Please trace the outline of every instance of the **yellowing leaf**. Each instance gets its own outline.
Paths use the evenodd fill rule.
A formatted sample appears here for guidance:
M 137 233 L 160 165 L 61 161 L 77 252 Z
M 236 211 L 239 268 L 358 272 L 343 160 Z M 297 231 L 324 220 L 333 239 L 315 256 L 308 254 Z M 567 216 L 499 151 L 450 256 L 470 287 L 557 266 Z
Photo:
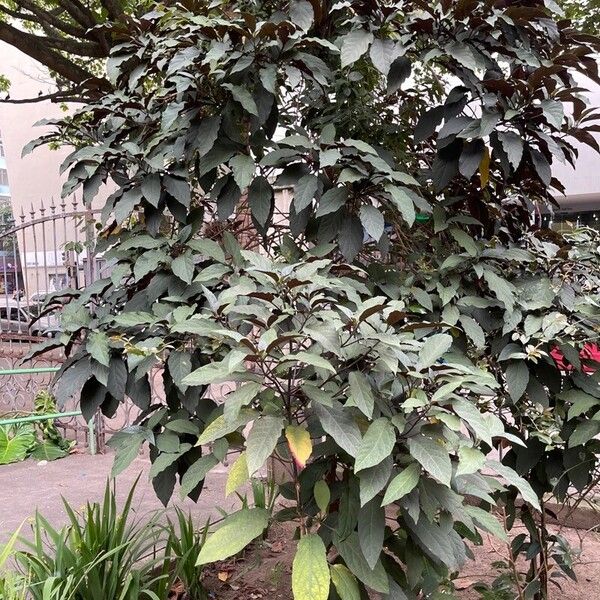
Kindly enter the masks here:
M 490 155 L 488 147 L 487 146 L 484 150 L 483 156 L 481 160 L 479 168 L 480 172 L 480 176 L 481 186 L 482 189 L 486 188 L 489 182 Z
M 330 579 L 330 574 L 328 566 L 325 545 L 319 536 L 315 534 L 310 534 L 305 536 L 299 541 L 296 554 L 293 562 L 292 575 L 292 587 L 294 600 L 325 600 L 329 597 Z
M 247 464 L 247 456 L 245 452 L 242 452 L 232 466 L 229 472 L 226 484 L 226 496 L 230 495 L 248 480 L 249 476 Z
M 198 566 L 226 559 L 236 554 L 242 550 L 256 538 L 263 533 L 269 523 L 269 514 L 265 509 L 259 508 L 243 509 L 231 515 L 224 520 L 219 528 L 211 535 L 207 539 L 199 554 L 196 564 Z
M 309 432 L 305 429 L 299 426 L 289 425 L 285 431 L 286 438 L 288 442 L 290 450 L 295 461 L 298 466 L 303 469 L 312 452 L 312 444 Z
M 360 600 L 360 592 L 356 579 L 347 567 L 341 564 L 331 565 L 330 571 L 331 573 L 331 579 L 341 600 Z

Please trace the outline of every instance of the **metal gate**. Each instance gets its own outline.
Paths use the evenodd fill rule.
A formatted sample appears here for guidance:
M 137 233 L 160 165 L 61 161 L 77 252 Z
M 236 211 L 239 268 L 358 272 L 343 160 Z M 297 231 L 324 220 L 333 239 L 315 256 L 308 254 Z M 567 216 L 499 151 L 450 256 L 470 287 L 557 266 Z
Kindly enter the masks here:
M 63 363 L 64 355 L 59 351 L 51 351 L 24 364 L 23 359 L 35 344 L 48 337 L 58 335 L 60 331 L 60 319 L 58 314 L 46 316 L 36 319 L 48 294 L 67 287 L 78 289 L 92 283 L 104 268 L 103 260 L 95 255 L 95 216 L 98 211 L 85 209 L 75 197 L 68 202 L 63 200 L 58 204 L 52 199 L 47 207 L 43 202 L 37 208 L 32 205 L 27 214 L 23 209 L 16 219 L 6 207 L 1 214 L 0 231 L 0 375 L 0 418 L 23 417 L 32 414 L 36 393 L 47 389 L 53 377 L 51 368 Z M 103 427 L 96 428 L 96 440 L 90 440 L 90 428 L 81 417 L 72 415 L 56 422 L 66 435 L 88 446 L 104 446 Z M 75 412 L 76 406 L 63 406 L 60 410 L 69 413 Z

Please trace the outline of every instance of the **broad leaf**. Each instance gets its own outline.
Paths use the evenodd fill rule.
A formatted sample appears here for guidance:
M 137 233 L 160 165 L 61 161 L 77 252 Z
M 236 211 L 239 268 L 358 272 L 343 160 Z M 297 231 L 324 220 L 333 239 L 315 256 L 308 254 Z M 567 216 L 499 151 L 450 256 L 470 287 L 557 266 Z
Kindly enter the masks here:
M 307 429 L 299 426 L 292 425 L 288 425 L 285 430 L 285 434 L 289 447 L 291 453 L 297 465 L 300 469 L 304 468 L 312 452 L 312 444 L 310 434 Z
M 440 482 L 449 487 L 452 474 L 451 460 L 445 445 L 429 437 L 419 434 L 408 439 L 408 443 L 409 449 L 412 457 L 420 463 L 424 469 Z
M 264 464 L 268 457 L 270 457 L 276 446 L 283 428 L 283 422 L 282 418 L 268 415 L 264 415 L 255 421 L 246 441 L 246 446 L 247 468 L 250 476 L 254 475 Z
M 358 29 L 347 34 L 342 38 L 341 55 L 341 64 L 343 68 L 354 63 L 366 53 L 373 39 L 373 34 L 363 29 Z
M 421 473 L 421 469 L 419 465 L 414 462 L 406 467 L 392 480 L 388 486 L 382 503 L 380 504 L 383 506 L 393 503 L 400 499 L 412 491 L 417 485 L 419 481 Z
M 395 430 L 390 420 L 382 417 L 374 421 L 369 427 L 361 443 L 357 453 L 354 469 L 356 473 L 364 469 L 378 465 L 388 456 L 391 454 L 396 441 Z
M 331 580 L 335 587 L 337 593 L 341 600 L 360 600 L 361 596 L 357 581 L 353 574 L 345 565 L 339 564 L 335 564 L 330 567 Z
M 327 600 L 329 596 L 330 576 L 325 545 L 319 536 L 315 534 L 308 534 L 301 538 L 298 544 L 292 567 L 292 587 L 294 600 Z
M 449 350 L 452 344 L 452 336 L 448 334 L 436 334 L 426 339 L 425 343 L 419 353 L 417 368 L 421 370 L 431 367 L 434 364 Z
M 364 556 L 370 568 L 374 569 L 378 561 L 382 551 L 385 531 L 385 512 L 376 498 L 374 499 L 361 508 L 359 515 L 358 526 L 358 534 L 360 546 Z
M 200 552 L 196 562 L 196 566 L 212 563 L 234 556 L 245 548 L 255 539 L 262 534 L 268 525 L 269 515 L 267 510 L 259 508 L 243 509 L 226 518 L 216 531 L 208 537 Z

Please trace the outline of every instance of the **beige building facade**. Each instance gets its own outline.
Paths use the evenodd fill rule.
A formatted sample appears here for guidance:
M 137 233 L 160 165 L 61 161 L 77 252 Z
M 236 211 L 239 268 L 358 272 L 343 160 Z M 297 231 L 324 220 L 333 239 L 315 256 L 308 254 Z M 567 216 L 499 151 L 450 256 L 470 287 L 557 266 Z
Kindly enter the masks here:
M 10 257 L 10 247 L 4 262 L 0 261 L 0 295 L 12 292 L 10 269 L 17 269 L 24 295 L 28 298 L 71 285 L 74 276 L 83 282 L 86 266 L 86 221 L 82 204 L 74 198 L 61 199 L 61 191 L 65 177 L 59 174 L 60 166 L 70 152 L 69 147 L 56 150 L 43 146 L 22 157 L 23 148 L 31 141 L 49 131 L 49 127 L 36 125 L 39 121 L 61 117 L 65 114 L 61 107 L 48 101 L 23 104 L 0 103 L 0 148 L 3 155 L 0 159 L 0 204 L 10 202 L 14 226 L 22 228 L 16 231 L 14 239 L 15 257 Z M 0 42 L 0 72 L 11 81 L 10 99 L 36 98 L 52 92 L 52 84 L 43 69 L 35 61 L 12 46 Z

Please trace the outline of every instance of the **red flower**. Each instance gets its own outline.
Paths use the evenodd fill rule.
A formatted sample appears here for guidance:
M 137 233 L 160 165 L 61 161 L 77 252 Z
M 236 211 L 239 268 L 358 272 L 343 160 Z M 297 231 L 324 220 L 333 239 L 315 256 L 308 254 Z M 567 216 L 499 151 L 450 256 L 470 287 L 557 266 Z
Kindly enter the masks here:
M 591 343 L 586 343 L 583 347 L 579 354 L 579 356 L 583 364 L 583 371 L 586 373 L 594 373 L 600 364 L 600 348 L 597 344 Z M 565 358 L 559 347 L 555 346 L 550 353 L 558 368 L 563 371 L 570 371 L 575 369 Z

